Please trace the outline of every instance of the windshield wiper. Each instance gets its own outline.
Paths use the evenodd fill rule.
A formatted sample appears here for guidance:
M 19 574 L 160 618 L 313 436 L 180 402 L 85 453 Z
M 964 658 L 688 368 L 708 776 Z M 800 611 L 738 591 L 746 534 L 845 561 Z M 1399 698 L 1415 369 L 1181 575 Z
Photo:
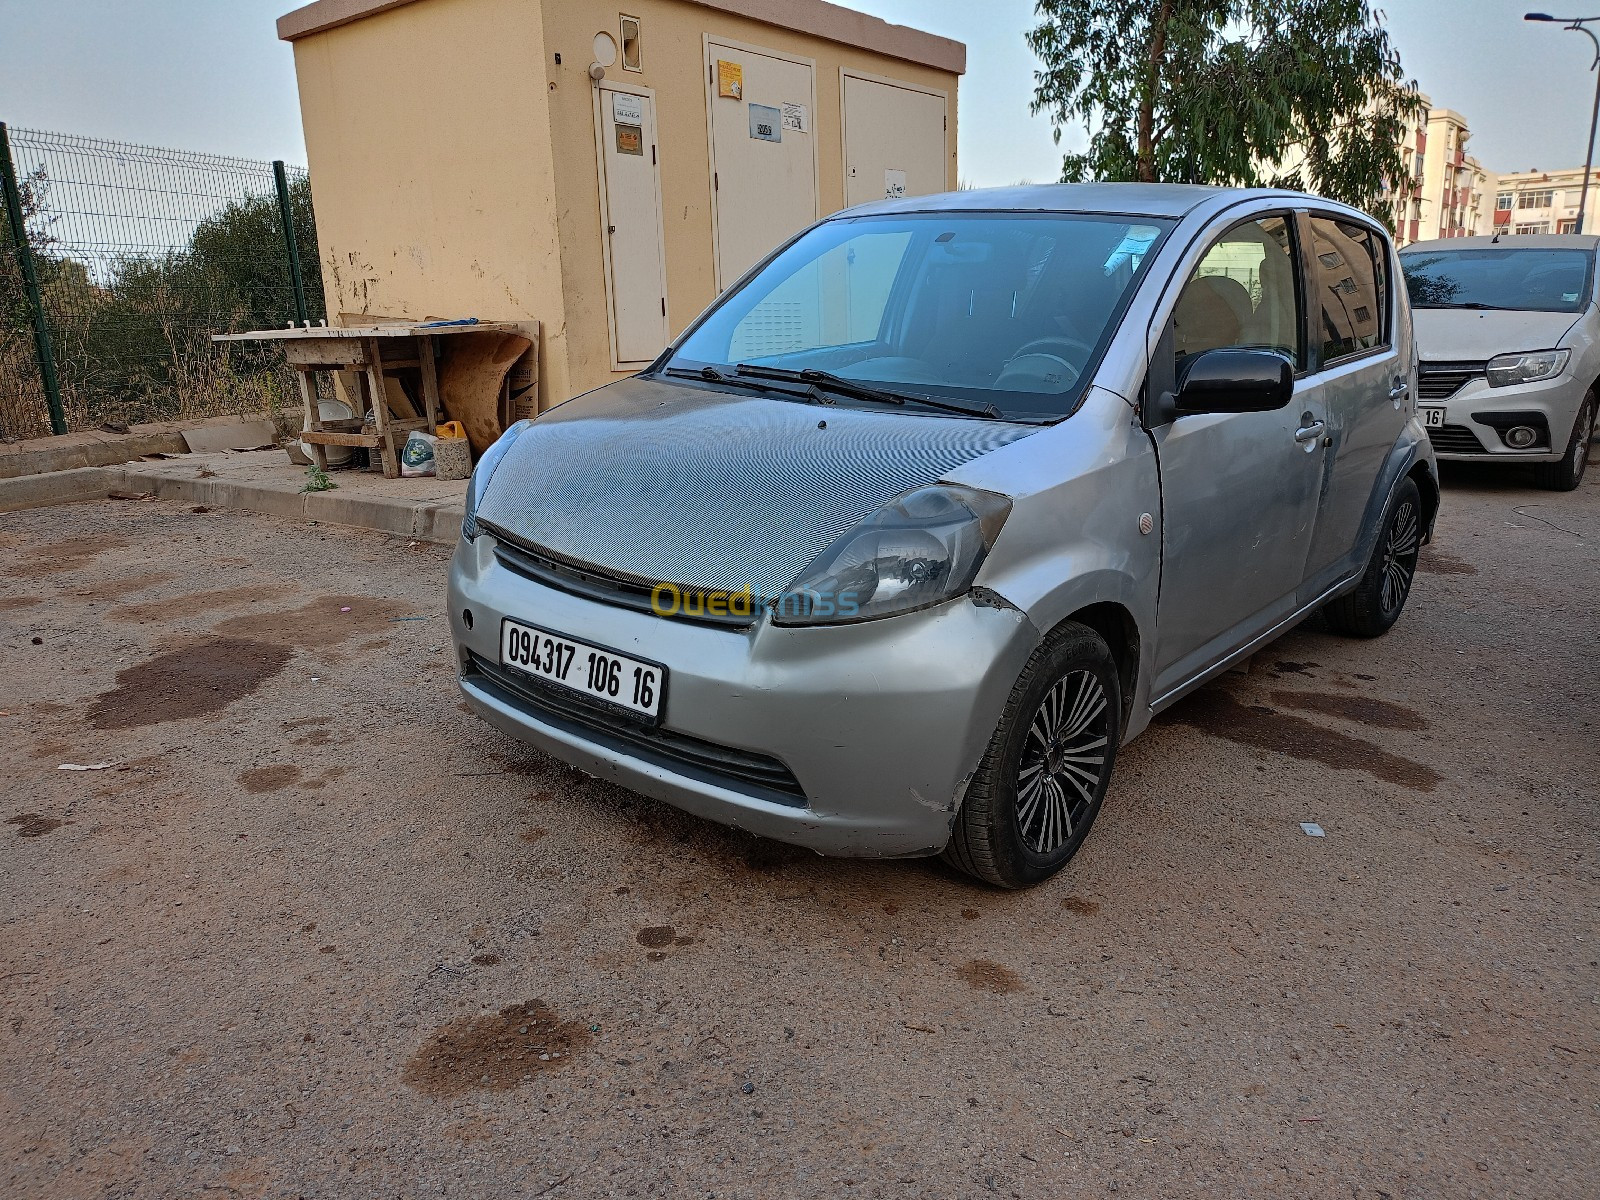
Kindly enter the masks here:
M 827 388 L 842 395 L 870 402 L 900 406 L 911 403 L 969 416 L 1002 420 L 1000 411 L 992 404 L 987 403 L 976 407 L 937 399 L 921 394 L 888 390 L 818 369 L 793 370 L 742 363 L 735 366 L 736 373 L 742 376 L 780 380 L 793 380 Z
M 730 375 L 711 365 L 698 368 L 668 367 L 661 373 L 672 377 L 695 379 L 723 386 L 742 388 L 758 392 L 764 395 L 775 395 L 812 400 L 817 403 L 826 405 L 835 403 L 813 387 L 808 387 L 805 392 L 798 393 L 785 389 L 772 387 L 753 378 Z
M 1508 306 L 1490 304 L 1482 302 L 1471 301 L 1467 302 L 1442 304 L 1418 304 L 1413 307 L 1431 309 L 1455 309 L 1501 311 L 1519 311 Z

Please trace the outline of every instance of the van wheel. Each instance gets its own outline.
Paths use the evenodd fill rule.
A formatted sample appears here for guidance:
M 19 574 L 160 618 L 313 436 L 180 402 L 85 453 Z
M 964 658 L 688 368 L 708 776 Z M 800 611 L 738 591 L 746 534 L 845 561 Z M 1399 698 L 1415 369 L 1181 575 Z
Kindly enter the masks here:
M 1558 491 L 1571 491 L 1578 487 L 1584 476 L 1595 428 L 1597 400 L 1591 391 L 1585 398 L 1575 419 L 1573 430 L 1563 459 L 1554 463 L 1534 464 L 1535 482 L 1542 488 Z
M 1406 477 L 1397 488 L 1389 506 L 1373 554 L 1355 589 L 1325 604 L 1323 611 L 1332 631 L 1348 636 L 1371 638 L 1385 634 L 1398 619 L 1411 589 L 1421 544 L 1422 524 L 1420 492 L 1414 480 Z
M 1056 629 L 1034 655 L 1013 688 L 998 727 L 970 784 L 943 856 L 948 863 L 994 886 L 1018 890 L 1042 882 L 1064 866 L 1080 848 L 1104 800 L 1122 730 L 1122 704 L 1117 667 L 1106 643 L 1093 629 L 1068 621 Z

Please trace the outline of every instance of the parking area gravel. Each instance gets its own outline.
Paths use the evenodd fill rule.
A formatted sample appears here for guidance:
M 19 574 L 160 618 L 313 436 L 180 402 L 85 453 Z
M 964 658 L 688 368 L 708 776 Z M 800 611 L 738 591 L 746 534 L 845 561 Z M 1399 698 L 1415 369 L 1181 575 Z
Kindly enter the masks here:
M 1077 860 L 1048 887 L 996 894 L 929 862 L 838 862 L 715 827 L 569 770 L 489 729 L 459 707 L 441 602 L 447 551 L 401 538 L 156 501 L 102 501 L 0 516 L 0 1018 L 0 1195 L 20 1197 L 308 1196 L 1048 1196 L 1591 1197 L 1600 1193 L 1600 881 L 1596 861 L 1600 783 L 1600 471 L 1576 494 L 1536 493 L 1515 477 L 1452 471 L 1438 532 L 1400 626 L 1378 642 L 1342 641 L 1311 622 L 1167 714 L 1124 753 L 1101 820 Z

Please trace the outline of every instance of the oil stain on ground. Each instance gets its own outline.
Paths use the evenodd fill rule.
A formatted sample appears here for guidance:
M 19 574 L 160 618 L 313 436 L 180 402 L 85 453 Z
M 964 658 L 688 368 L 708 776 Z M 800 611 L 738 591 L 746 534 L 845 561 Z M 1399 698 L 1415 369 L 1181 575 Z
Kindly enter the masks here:
M 508 1091 L 540 1072 L 565 1064 L 588 1043 L 591 1036 L 588 1027 L 578 1022 L 564 1022 L 540 999 L 501 1008 L 497 1013 L 464 1018 L 438 1029 L 411 1058 L 402 1072 L 402 1082 L 426 1096 L 442 1098 L 458 1097 L 476 1091 Z
M 1086 916 L 1092 916 L 1098 914 L 1101 906 L 1099 902 L 1071 894 L 1061 901 L 1061 907 L 1067 911 Z
M 42 598 L 24 595 L 18 596 L 0 597 L 0 612 L 13 611 L 37 605 L 42 602 Z
M 640 945 L 650 948 L 657 949 L 671 945 L 674 941 L 675 931 L 672 926 L 657 926 L 641 929 L 637 935 L 637 940 Z
M 224 620 L 213 627 L 218 634 L 228 637 L 248 638 L 304 647 L 330 647 L 359 634 L 385 629 L 392 618 L 411 613 L 414 606 L 386 599 L 355 595 L 330 595 L 318 597 L 295 609 L 245 614 Z
M 104 552 L 122 548 L 127 544 L 121 537 L 79 536 L 39 544 L 32 547 L 11 565 L 11 573 L 18 578 L 38 579 L 78 569 L 88 564 Z
M 278 791 L 295 782 L 300 776 L 300 768 L 293 764 L 272 764 L 266 766 L 245 770 L 237 776 L 237 781 L 246 793 L 259 794 Z
M 1476 566 L 1441 551 L 1430 549 L 1424 549 L 1419 556 L 1416 569 L 1424 573 L 1439 575 L 1457 575 L 1470 576 L 1479 574 Z
M 222 637 L 205 640 L 158 656 L 117 673 L 118 687 L 98 696 L 88 710 L 90 724 L 97 729 L 130 729 L 211 714 L 248 695 L 282 670 L 292 654 L 291 647 L 245 638 Z
M 1371 727 L 1415 731 L 1428 728 L 1428 722 L 1414 711 L 1394 703 L 1375 698 L 1349 695 L 1278 691 L 1271 692 L 1272 702 L 1278 706 L 1335 717 Z
M 29 838 L 43 836 L 53 832 L 65 824 L 71 823 L 62 819 L 31 813 L 21 813 L 9 819 L 5 823 L 18 826 L 18 836 Z
M 269 583 L 192 593 L 172 598 L 120 605 L 106 613 L 107 617 L 117 621 L 142 623 L 153 621 L 167 623 L 220 609 L 237 608 L 276 598 L 295 589 L 295 585 Z
M 957 974 L 973 989 L 998 994 L 1008 994 L 1025 990 L 1025 985 L 1019 976 L 1007 967 L 989 960 L 971 960 L 957 969 Z
M 1390 753 L 1373 743 L 1336 732 L 1299 717 L 1279 713 L 1269 708 L 1244 704 L 1224 691 L 1213 689 L 1200 692 L 1170 710 L 1169 720 L 1235 743 L 1317 763 L 1335 769 L 1364 771 L 1378 779 L 1423 792 L 1432 792 L 1443 778 L 1424 764 Z

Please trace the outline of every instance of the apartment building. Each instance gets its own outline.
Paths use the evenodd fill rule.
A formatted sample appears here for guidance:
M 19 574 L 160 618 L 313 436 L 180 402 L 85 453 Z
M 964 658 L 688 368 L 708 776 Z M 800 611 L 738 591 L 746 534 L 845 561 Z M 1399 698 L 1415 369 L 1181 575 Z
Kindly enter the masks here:
M 1530 171 L 1499 175 L 1492 226 L 1495 231 L 1513 234 L 1600 232 L 1600 217 L 1592 210 L 1600 204 L 1600 190 L 1591 179 L 1589 211 L 1585 212 L 1582 231 L 1578 227 L 1578 216 L 1581 205 L 1584 170 L 1579 167 L 1553 171 Z
M 1406 130 L 1401 149 L 1405 172 L 1391 190 L 1393 223 L 1400 246 L 1421 240 L 1462 237 L 1491 231 L 1491 199 L 1497 192 L 1497 177 L 1466 152 L 1471 134 L 1466 118 L 1453 109 L 1433 107 L 1427 96 L 1421 97 L 1425 113 Z

